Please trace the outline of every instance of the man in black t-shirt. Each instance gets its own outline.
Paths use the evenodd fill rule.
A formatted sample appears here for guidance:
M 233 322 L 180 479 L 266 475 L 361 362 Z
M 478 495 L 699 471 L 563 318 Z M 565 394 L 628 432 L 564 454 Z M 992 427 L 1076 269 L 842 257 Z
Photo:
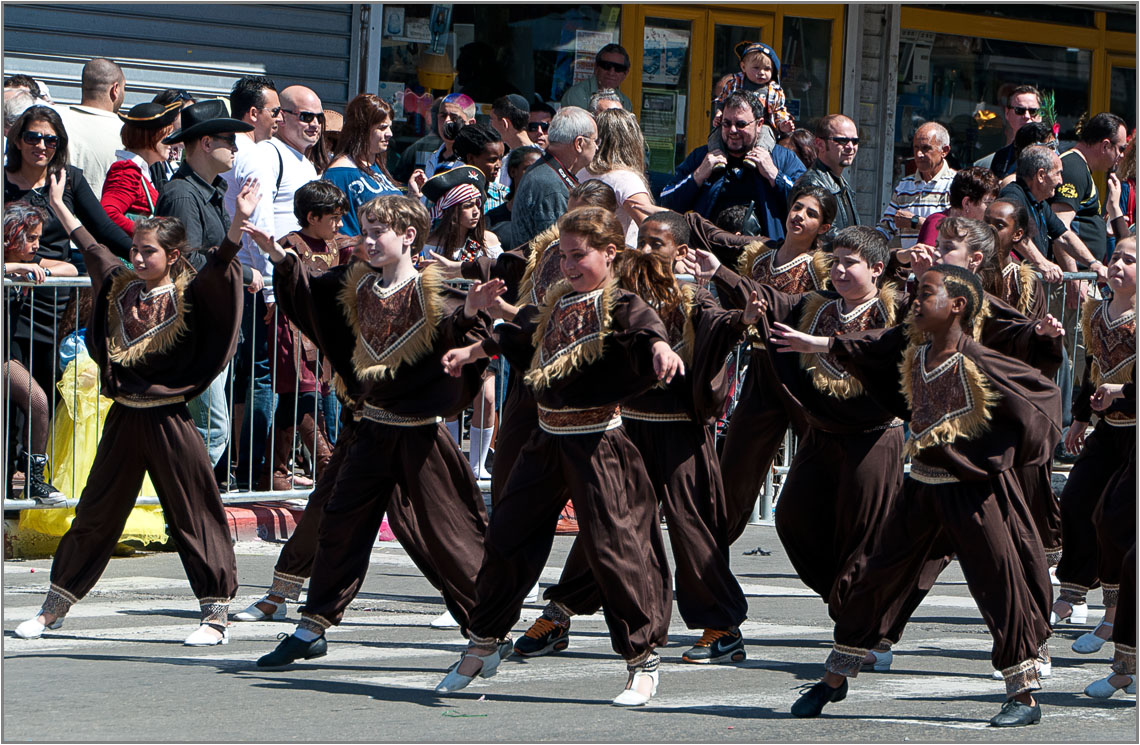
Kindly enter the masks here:
M 1127 134 L 1125 124 L 1119 116 L 1105 112 L 1092 117 L 1081 130 L 1080 139 L 1076 146 L 1062 156 L 1062 180 L 1050 202 L 1053 210 L 1065 225 L 1075 231 L 1099 263 L 1104 261 L 1107 251 L 1107 229 L 1092 172 L 1108 172 L 1115 168 L 1127 145 Z

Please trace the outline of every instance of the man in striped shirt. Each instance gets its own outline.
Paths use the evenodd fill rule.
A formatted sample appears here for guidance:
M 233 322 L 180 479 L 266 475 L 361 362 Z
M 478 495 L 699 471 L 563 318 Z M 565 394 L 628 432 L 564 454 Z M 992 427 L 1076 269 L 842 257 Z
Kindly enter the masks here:
M 889 240 L 898 235 L 901 248 L 909 248 L 915 244 L 922 225 L 928 216 L 948 209 L 950 186 L 956 172 L 944 161 L 951 147 L 949 133 L 940 123 L 926 122 L 916 130 L 913 140 L 913 148 L 916 172 L 900 180 L 877 227 Z

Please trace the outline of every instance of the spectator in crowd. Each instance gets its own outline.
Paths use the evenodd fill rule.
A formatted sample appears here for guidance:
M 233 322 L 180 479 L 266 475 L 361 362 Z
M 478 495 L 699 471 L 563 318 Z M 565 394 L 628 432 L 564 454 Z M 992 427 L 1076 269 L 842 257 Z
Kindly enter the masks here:
M 240 342 L 233 361 L 234 372 L 232 388 L 234 430 L 241 433 L 237 440 L 237 486 L 241 489 L 250 489 L 269 468 L 265 450 L 274 408 L 271 357 L 268 338 L 273 316 L 272 265 L 249 235 L 243 235 L 238 257 L 243 267 L 248 267 L 253 279 L 243 300 Z M 277 154 L 267 143 L 278 131 L 284 119 L 283 107 L 273 80 L 264 76 L 243 76 L 234 83 L 229 96 L 231 115 L 252 127 L 252 131 L 236 133 L 237 151 L 233 159 L 233 168 L 221 174 L 226 184 L 224 206 L 230 221 L 234 219 L 237 197 L 243 184 L 251 178 L 258 179 L 260 197 L 249 220 L 255 227 L 274 235 L 274 203 L 275 187 L 282 174 Z
M 477 123 L 464 126 L 457 135 L 454 144 L 454 148 L 462 163 L 476 167 L 481 171 L 486 180 L 484 211 L 488 213 L 506 202 L 509 188 L 496 181 L 500 173 L 504 151 L 504 145 L 498 132 L 488 124 Z
M 169 146 L 167 159 L 164 163 L 151 165 L 151 174 L 152 182 L 160 194 L 167 183 L 181 165 L 184 148 L 180 142 Z M 181 110 L 197 101 L 186 91 L 181 89 L 166 89 L 155 95 L 152 102 L 164 105 L 178 102 L 180 109 L 174 120 L 173 124 L 174 130 L 181 129 Z
M 622 109 L 623 107 L 621 99 L 618 95 L 618 91 L 608 88 L 600 89 L 591 96 L 589 100 L 587 110 L 596 117 L 602 111 L 613 108 Z
M 683 214 L 691 209 L 710 220 L 726 208 L 740 204 L 756 203 L 756 216 L 766 236 L 776 240 L 784 237 L 784 223 L 788 209 L 787 200 L 795 182 L 807 170 L 797 157 L 785 148 L 778 148 L 768 151 L 758 146 L 757 137 L 759 123 L 764 115 L 763 106 L 754 95 L 737 91 L 726 98 L 720 124 L 721 135 L 726 151 L 722 153 L 709 150 L 707 144 L 696 148 L 675 171 L 673 179 L 661 192 L 661 206 Z
M 152 181 L 151 165 L 166 162 L 169 146 L 161 141 L 174 131 L 174 123 L 181 109 L 176 102 L 166 106 L 151 102 L 136 105 L 126 114 L 118 114 L 124 123 L 121 136 L 125 148 L 115 154 L 120 158 L 111 165 L 104 181 L 101 204 L 109 217 L 129 235 L 134 236 L 135 220 L 154 215 L 159 193 Z
M 858 152 L 860 140 L 857 127 L 853 120 L 841 114 L 833 114 L 821 118 L 816 126 L 817 133 L 815 137 L 816 160 L 798 180 L 797 185 L 808 184 L 826 189 L 836 198 L 838 209 L 830 231 L 824 240 L 829 244 L 835 233 L 847 227 L 859 224 L 855 195 L 843 174 L 845 170 L 851 167 Z
M 812 131 L 804 127 L 799 127 L 790 134 L 785 134 L 776 143 L 794 153 L 805 166 L 809 167 L 817 161 L 816 136 Z
M 101 194 L 103 181 L 123 144 L 120 135 L 122 123 L 116 115 L 125 100 L 125 75 L 117 64 L 105 58 L 94 58 L 84 65 L 81 76 L 81 103 L 63 109 L 60 114 L 71 137 L 70 150 L 70 164 L 82 170 L 94 194 Z
M 624 109 L 632 111 L 633 107 L 627 96 L 618 90 L 630 70 L 630 57 L 622 45 L 610 43 L 602 47 L 595 56 L 594 74 L 569 88 L 562 96 L 560 102 L 562 107 L 573 106 L 588 110 L 591 97 L 600 89 L 612 89 L 618 92 L 618 97 Z
M 550 124 L 555 114 L 555 110 L 551 106 L 540 99 L 536 100 L 531 106 L 527 127 L 528 136 L 536 145 L 545 150 L 548 143 L 548 133 Z
M 184 226 L 189 250 L 185 257 L 196 270 L 205 266 L 206 255 L 203 250 L 220 245 L 230 228 L 230 218 L 225 209 L 226 182 L 221 175 L 232 168 L 238 148 L 236 134 L 254 131 L 253 125 L 230 117 L 222 100 L 212 99 L 193 104 L 181 111 L 181 127 L 166 138 L 165 144 L 184 143 L 185 161 L 162 191 L 157 207 L 158 216 L 178 218 Z M 229 440 L 230 422 L 225 393 L 227 373 L 224 369 L 201 396 L 188 402 L 189 411 L 205 441 L 211 463 L 216 467 L 221 460 Z M 253 273 L 248 265 L 243 265 L 243 282 L 252 287 Z
M 38 253 L 41 258 L 73 263 L 81 274 L 86 270 L 80 253 L 72 251 L 68 233 L 50 204 L 49 191 L 52 180 L 66 176 L 62 201 L 97 240 L 122 258 L 128 257 L 131 245 L 131 238 L 107 216 L 79 168 L 69 165 L 69 136 L 59 114 L 49 106 L 36 105 L 26 110 L 13 124 L 7 141 L 4 171 L 4 204 L 23 201 L 46 211 Z M 13 334 L 25 354 L 30 354 L 38 363 L 28 366 L 44 391 L 55 393 L 56 345 L 60 339 L 55 326 L 69 302 L 70 290 L 46 289 L 36 290 L 36 298 L 20 315 L 8 321 L 14 326 Z
M 445 96 L 440 106 L 438 131 L 443 143 L 437 151 L 430 156 L 424 171 L 429 178 L 440 171 L 455 165 L 458 157 L 454 151 L 454 141 L 462 127 L 475 122 L 475 104 L 471 97 L 462 93 L 455 93 Z
M 50 102 L 50 98 L 44 85 L 29 75 L 23 74 L 15 74 L 4 79 L 4 84 L 3 84 L 5 95 L 10 91 L 16 91 L 21 90 L 29 94 L 34 98 L 44 101 Z
M 754 41 L 740 41 L 733 49 L 739 60 L 740 71 L 718 82 L 719 93 L 712 105 L 712 128 L 707 143 L 710 151 L 724 150 L 720 134 L 720 120 L 727 97 L 735 92 L 747 92 L 757 97 L 761 103 L 756 142 L 760 147 L 769 150 L 775 145 L 778 133 L 791 133 L 795 128 L 795 122 L 786 105 L 786 95 L 780 81 L 780 59 L 774 50 L 765 43 Z
M 1015 181 L 999 191 L 999 199 L 1015 200 L 1023 204 L 1028 211 L 1035 230 L 1031 231 L 1033 240 L 1024 243 L 1028 256 L 1024 257 L 1042 272 L 1047 282 L 1061 282 L 1062 270 L 1056 261 L 1069 250 L 1088 253 L 1079 237 L 1061 221 L 1046 202 L 1055 192 L 1061 181 L 1061 161 L 1055 150 L 1045 146 L 1035 145 L 1023 150 L 1019 159 Z
M 308 158 L 313 164 L 318 174 L 322 175 L 331 163 L 332 155 L 337 149 L 340 134 L 343 128 L 343 116 L 340 112 L 329 109 L 323 109 L 325 120 L 321 130 L 321 146 L 319 150 L 315 145 L 309 152 Z
M 4 393 L 0 398 L 0 422 L 4 423 L 5 431 L 9 431 L 8 424 L 16 419 L 6 408 L 12 403 L 22 412 L 25 424 L 18 428 L 27 458 L 20 458 L 20 469 L 25 471 L 25 497 L 43 504 L 54 504 L 64 501 L 66 497 L 49 483 L 50 473 L 46 473 L 49 429 L 49 401 L 43 388 L 29 373 L 27 365 L 12 356 L 13 351 L 20 353 L 4 333 L 3 342 L 3 373 L 0 384 Z M 46 212 L 27 203 L 18 201 L 5 205 L 3 220 L 3 275 L 12 279 L 41 282 L 48 276 L 76 276 L 75 266 L 66 262 L 39 258 L 37 254 Z M 21 289 L 5 290 L 5 311 L 8 317 L 19 317 L 30 295 Z M 5 469 L 8 475 L 4 485 L 5 498 L 11 498 L 11 469 Z
M 1016 176 L 1016 160 L 1024 149 L 1032 145 L 1047 145 L 1056 151 L 1057 147 L 1056 138 L 1051 128 L 1043 122 L 1030 122 L 1017 131 L 1013 143 L 1015 158 L 1015 167 L 1010 173 L 1000 180 L 1000 188 L 1012 182 Z
M 527 131 L 527 126 L 530 114 L 530 106 L 524 97 L 516 94 L 510 94 L 497 99 L 492 105 L 491 124 L 502 140 L 508 151 L 534 145 Z M 510 182 L 509 177 L 500 180 L 503 184 L 509 186 Z
M 442 139 L 439 134 L 439 111 L 444 97 L 436 97 L 432 102 L 430 127 L 426 134 L 404 150 L 400 157 L 396 168 L 392 170 L 393 175 L 401 182 L 408 182 L 413 171 L 426 169 L 432 154 L 437 151 L 442 144 Z
M 285 88 L 280 94 L 283 120 L 275 136 L 267 140 L 265 147 L 271 152 L 271 166 L 275 164 L 277 176 L 273 193 L 273 235 L 282 236 L 303 228 L 296 215 L 295 196 L 300 187 L 319 178 L 318 170 L 310 157 L 322 142 L 322 132 L 328 121 L 320 99 L 313 89 L 297 85 Z
M 621 109 L 607 109 L 596 117 L 598 133 L 597 150 L 591 162 L 576 175 L 579 181 L 598 179 L 611 186 L 617 196 L 619 206 L 616 214 L 626 235 L 626 247 L 636 247 L 641 223 L 648 215 L 661 211 L 653 203 L 646 176 L 645 143 L 636 117 L 632 112 Z
M 525 172 L 512 209 L 513 219 L 513 239 L 517 246 L 528 242 L 544 230 L 554 224 L 565 211 L 570 189 L 577 183 L 575 175 L 593 159 L 597 146 L 597 128 L 594 118 L 584 109 L 574 106 L 567 106 L 560 110 L 551 121 L 545 155 L 536 162 Z
M 392 110 L 388 103 L 376 95 L 364 93 L 357 96 L 346 107 L 343 127 L 333 161 L 322 177 L 336 186 L 349 198 L 350 208 L 344 215 L 341 232 L 349 236 L 356 236 L 361 233 L 356 213 L 362 205 L 379 196 L 401 194 L 401 189 L 388 172 L 385 164 L 387 151 L 392 135 Z M 415 171 L 409 183 L 410 191 L 419 196 L 414 175 L 422 171 Z
M 742 236 L 751 205 L 737 205 L 724 209 L 716 217 L 714 223 L 717 228 L 738 235 Z
M 1062 179 L 1050 201 L 1053 211 L 1068 228 L 1072 228 L 1101 267 L 1107 258 L 1107 227 L 1093 173 L 1112 172 L 1120 160 L 1127 146 L 1127 132 L 1123 119 L 1114 114 L 1106 112 L 1095 115 L 1081 128 L 1078 143 L 1061 157 Z M 1088 266 L 1089 262 L 1084 257 L 1075 257 L 1078 265 Z
M 506 202 L 487 212 L 486 219 L 487 228 L 498 235 L 504 247 L 514 247 L 520 244 L 514 240 L 512 216 L 513 202 L 523 175 L 528 168 L 543 155 L 543 150 L 537 146 L 532 145 L 512 149 L 507 159 L 506 170 L 511 172 L 509 190 Z
M 1022 127 L 1031 122 L 1041 122 L 1041 94 L 1033 85 L 1020 85 L 1013 88 L 1008 95 L 1004 111 L 1006 145 L 998 150 L 978 160 L 975 165 L 990 168 L 998 178 L 1002 179 L 1016 171 L 1018 150 L 1015 143 L 1015 137 Z
M 984 222 L 987 208 L 996 198 L 999 190 L 998 181 L 991 170 L 977 166 L 973 166 L 957 172 L 951 183 L 949 193 L 949 207 L 946 211 L 933 214 L 924 221 L 916 243 L 934 246 L 938 236 L 938 225 L 947 217 L 963 217 Z
M 6 139 L 9 130 L 18 117 L 26 110 L 36 104 L 36 99 L 24 89 L 14 89 L 10 91 L 6 89 L 4 93 L 3 104 L 3 132 Z
M 949 189 L 955 173 L 945 159 L 950 150 L 950 136 L 945 127 L 937 122 L 926 122 L 916 129 L 912 142 L 916 171 L 900 180 L 877 227 L 889 240 L 897 237 L 902 248 L 906 249 L 914 245 L 923 223 L 928 216 L 946 209 L 949 205 Z
M 1134 133 L 1129 139 L 1128 144 L 1115 172 L 1121 183 L 1121 209 L 1126 222 L 1130 228 L 1134 225 L 1137 215 L 1137 151 L 1137 138 Z

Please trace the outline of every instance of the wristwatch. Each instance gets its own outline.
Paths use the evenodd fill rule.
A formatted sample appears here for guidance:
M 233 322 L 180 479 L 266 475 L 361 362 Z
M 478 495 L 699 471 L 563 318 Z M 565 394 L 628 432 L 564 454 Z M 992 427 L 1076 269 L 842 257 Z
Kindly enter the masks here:
M 49 276 L 48 277 L 52 276 L 51 270 L 50 269 L 45 267 L 44 270 L 45 276 Z
M 916 215 L 912 215 L 910 222 L 911 229 L 917 229 L 919 226 L 919 217 Z

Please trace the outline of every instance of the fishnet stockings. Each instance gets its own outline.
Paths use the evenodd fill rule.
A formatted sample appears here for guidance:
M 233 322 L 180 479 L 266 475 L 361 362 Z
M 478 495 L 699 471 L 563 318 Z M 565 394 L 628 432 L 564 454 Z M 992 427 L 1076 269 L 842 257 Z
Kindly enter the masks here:
M 30 433 L 28 441 L 28 449 L 31 454 L 46 454 L 49 426 L 49 404 L 47 396 L 41 387 L 31 376 L 27 369 L 18 361 L 10 360 L 3 363 L 3 398 L 24 411 L 29 421 Z

